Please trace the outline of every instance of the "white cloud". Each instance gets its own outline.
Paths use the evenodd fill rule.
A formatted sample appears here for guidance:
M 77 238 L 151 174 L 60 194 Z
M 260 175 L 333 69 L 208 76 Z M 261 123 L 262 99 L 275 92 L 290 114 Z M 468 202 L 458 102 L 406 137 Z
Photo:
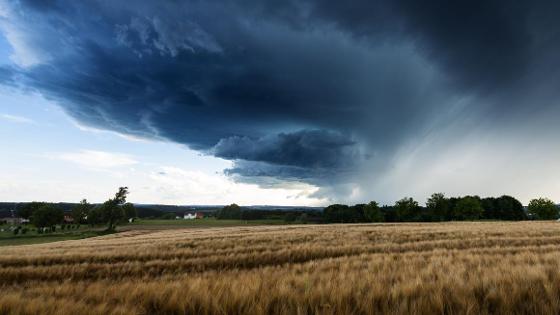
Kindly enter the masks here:
M 16 123 L 21 123 L 34 124 L 35 122 L 31 119 L 21 116 L 6 114 L 0 114 L 0 117 L 5 120 Z
M 159 199 L 161 203 L 172 204 L 226 204 L 235 202 L 242 205 L 263 204 L 286 205 L 294 203 L 308 205 L 315 205 L 320 204 L 321 200 L 309 196 L 316 191 L 316 187 L 309 185 L 303 185 L 297 189 L 277 188 L 264 189 L 252 184 L 236 183 L 226 176 L 220 173 L 211 174 L 195 170 L 188 170 L 171 166 L 161 166 L 152 171 L 146 180 L 148 184 L 142 187 L 142 192 L 139 196 L 135 196 L 135 200 L 142 202 L 152 202 Z
M 117 136 L 123 139 L 133 142 L 145 142 L 154 141 L 154 137 L 150 138 L 130 134 L 122 133 L 111 130 L 104 129 L 100 129 L 95 127 L 85 125 L 76 120 L 71 117 L 67 116 L 67 118 L 75 127 L 81 131 L 96 134 L 112 134 Z M 157 139 L 158 141 L 162 141 L 162 139 Z
M 138 163 L 138 162 L 130 156 L 125 154 L 108 152 L 91 150 L 82 150 L 78 152 L 63 153 L 55 155 L 51 155 L 50 157 L 74 163 L 85 167 L 96 168 L 110 168 L 134 165 Z

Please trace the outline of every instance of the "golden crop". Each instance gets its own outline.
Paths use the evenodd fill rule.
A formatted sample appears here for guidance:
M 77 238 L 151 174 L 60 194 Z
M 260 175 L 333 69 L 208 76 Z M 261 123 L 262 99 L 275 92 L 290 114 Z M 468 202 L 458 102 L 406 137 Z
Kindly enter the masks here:
M 0 314 L 341 314 L 528 314 L 558 314 L 560 310 L 560 222 L 519 222 L 515 223 L 483 222 L 477 223 L 441 223 L 275 226 L 192 229 L 156 231 L 132 231 L 89 239 L 37 245 L 17 246 L 0 248 Z

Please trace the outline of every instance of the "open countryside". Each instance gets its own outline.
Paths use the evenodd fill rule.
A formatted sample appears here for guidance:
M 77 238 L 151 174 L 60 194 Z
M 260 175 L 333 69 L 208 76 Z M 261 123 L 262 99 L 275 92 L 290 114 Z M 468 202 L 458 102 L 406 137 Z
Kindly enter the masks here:
M 558 222 L 489 222 L 353 224 L 202 228 L 156 231 L 132 231 L 80 240 L 24 246 L 4 247 L 0 259 L 0 313 L 31 314 L 278 314 L 444 314 L 457 313 L 480 314 L 552 314 L 560 312 L 560 276 L 560 236 Z
M 126 202 L 129 188 L 121 187 L 112 198 L 95 206 L 84 200 L 66 212 L 53 204 L 35 202 L 18 205 L 20 217 L 7 218 L 0 239 L 1 251 L 0 268 L 0 314 L 367 314 L 380 313 L 403 314 L 533 314 L 556 313 L 560 311 L 560 228 L 558 207 L 547 198 L 535 198 L 525 208 L 514 197 L 482 198 L 475 196 L 448 198 L 439 193 L 433 194 L 422 207 L 413 198 L 403 198 L 391 206 L 379 206 L 375 201 L 352 206 L 333 204 L 321 210 L 308 208 L 258 209 L 231 204 L 215 210 L 189 211 L 180 216 L 172 211 L 146 210 Z
M 192 0 L 170 1 L 144 0 L 0 0 L 0 315 L 560 315 L 560 1 L 446 0 Z

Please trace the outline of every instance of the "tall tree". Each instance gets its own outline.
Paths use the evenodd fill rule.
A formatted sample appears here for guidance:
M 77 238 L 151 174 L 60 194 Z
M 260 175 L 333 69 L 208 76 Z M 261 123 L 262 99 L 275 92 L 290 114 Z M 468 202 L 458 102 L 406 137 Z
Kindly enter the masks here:
M 104 219 L 102 211 L 103 205 L 97 205 L 90 210 L 86 220 L 88 224 L 92 226 L 92 227 L 99 224 L 105 224 L 106 222 Z
M 558 208 L 553 201 L 547 198 L 539 198 L 531 200 L 528 206 L 528 211 L 534 218 L 542 220 L 550 220 L 558 218 Z
M 382 212 L 377 202 L 373 201 L 370 201 L 364 208 L 364 215 L 368 222 L 382 222 L 384 221 L 384 217 Z
M 422 213 L 421 212 L 421 207 L 417 204 L 419 203 L 412 198 L 406 197 L 395 203 L 395 207 L 397 216 L 400 221 L 419 221 L 421 217 Z
M 350 207 L 346 205 L 340 204 L 332 204 L 334 205 L 330 205 L 323 210 L 323 215 L 326 222 L 333 223 L 341 223 L 348 222 L 347 219 L 348 216 L 347 211 L 348 213 Z
M 88 203 L 86 199 L 83 199 L 80 203 L 72 208 L 72 216 L 75 222 L 76 223 L 81 224 L 86 223 L 91 210 L 93 207 L 92 205 Z
M 18 207 L 17 212 L 18 216 L 19 216 L 25 219 L 30 219 L 34 212 L 38 209 L 44 206 L 46 204 L 43 202 L 34 202 L 36 201 L 28 203 L 22 205 Z
M 481 200 L 481 204 L 483 208 L 483 218 L 486 219 L 499 219 L 499 215 L 497 209 L 497 202 L 496 198 L 492 197 L 486 197 L 488 198 L 484 198 Z
M 99 210 L 104 221 L 107 222 L 107 231 L 113 231 L 116 225 L 120 220 L 124 218 L 124 212 L 121 206 L 125 203 L 128 193 L 128 187 L 120 187 L 114 198 L 108 200 L 99 207 Z
M 346 222 L 351 222 L 355 223 L 362 222 L 367 222 L 367 220 L 365 216 L 365 210 L 367 206 L 366 204 L 356 204 L 348 209 L 346 214 L 345 221 Z
M 131 203 L 128 202 L 123 205 L 122 206 L 124 213 L 124 215 L 127 220 L 132 218 L 136 218 L 138 215 L 135 206 Z M 173 217 L 175 217 L 174 215 Z
M 33 212 L 31 219 L 32 223 L 36 226 L 40 228 L 47 227 L 51 227 L 62 222 L 64 217 L 64 213 L 63 210 L 54 206 L 49 204 L 45 204 Z
M 480 199 L 476 196 L 465 196 L 460 199 L 455 206 L 453 210 L 455 218 L 459 220 L 477 220 L 481 218 L 484 210 L 483 211 L 482 205 Z
M 513 197 L 504 195 L 495 199 L 495 207 L 498 219 L 505 220 L 521 220 L 526 219 L 526 215 L 524 211 L 523 206 L 520 201 Z
M 443 221 L 449 219 L 449 200 L 445 197 L 443 193 L 433 193 L 426 203 L 426 206 L 428 210 L 430 215 L 434 221 Z
M 225 206 L 216 213 L 217 220 L 218 219 L 241 219 L 242 212 L 241 207 L 234 203 L 233 204 Z

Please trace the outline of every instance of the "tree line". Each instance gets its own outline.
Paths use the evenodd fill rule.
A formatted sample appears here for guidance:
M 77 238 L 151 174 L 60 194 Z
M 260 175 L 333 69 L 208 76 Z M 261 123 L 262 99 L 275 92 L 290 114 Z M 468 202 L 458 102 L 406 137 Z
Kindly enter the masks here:
M 397 201 L 391 206 L 379 206 L 378 202 L 372 201 L 366 204 L 358 204 L 351 206 L 340 204 L 334 204 L 325 208 L 323 212 L 323 220 L 327 223 L 389 222 L 426 222 L 449 221 L 497 220 L 524 220 L 531 219 L 546 220 L 557 219 L 559 215 L 559 210 L 556 204 L 548 198 L 540 198 L 531 200 L 526 210 L 520 201 L 510 196 L 492 197 L 482 198 L 478 196 L 468 196 L 447 198 L 441 193 L 434 193 L 426 202 L 426 206 L 421 206 L 413 198 L 407 197 Z
M 103 203 L 98 205 L 92 205 L 85 199 L 71 209 L 70 215 L 73 219 L 73 223 L 78 224 L 88 224 L 92 226 L 101 225 L 107 225 L 107 231 L 114 231 L 116 225 L 137 217 L 137 211 L 132 203 L 127 203 L 126 199 L 129 192 L 127 187 L 120 187 L 114 197 L 109 199 Z M 53 204 L 42 202 L 32 202 L 22 206 L 17 209 L 17 215 L 25 219 L 29 219 L 32 224 L 41 229 L 53 229 L 58 224 L 64 223 L 64 211 L 60 208 Z
M 232 220 L 283 220 L 288 223 L 311 223 L 309 222 L 318 223 L 322 222 L 322 215 L 320 211 L 306 210 L 273 210 L 251 209 L 243 208 L 234 203 L 235 204 L 227 205 L 215 212 L 216 219 L 221 220 L 227 219 Z

